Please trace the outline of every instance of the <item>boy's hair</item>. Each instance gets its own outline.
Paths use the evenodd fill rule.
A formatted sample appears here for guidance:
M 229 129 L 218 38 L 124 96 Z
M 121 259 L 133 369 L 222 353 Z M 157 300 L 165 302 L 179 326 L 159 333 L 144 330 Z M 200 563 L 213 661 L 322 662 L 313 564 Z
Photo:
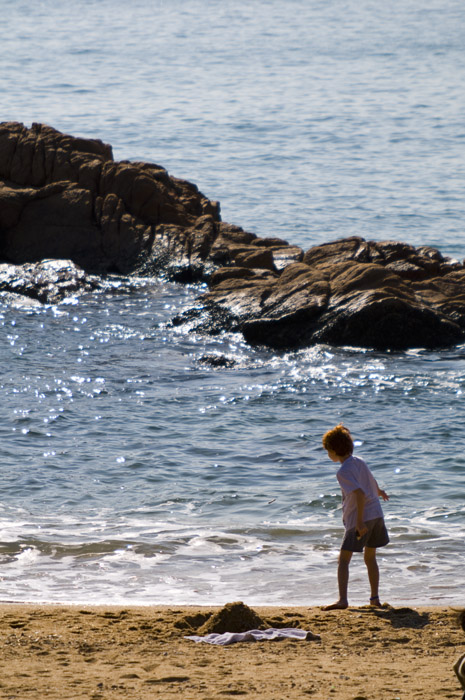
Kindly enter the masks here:
M 353 453 L 353 441 L 349 431 L 346 427 L 341 424 L 339 424 L 325 433 L 322 439 L 323 445 L 326 450 L 330 450 L 340 457 Z

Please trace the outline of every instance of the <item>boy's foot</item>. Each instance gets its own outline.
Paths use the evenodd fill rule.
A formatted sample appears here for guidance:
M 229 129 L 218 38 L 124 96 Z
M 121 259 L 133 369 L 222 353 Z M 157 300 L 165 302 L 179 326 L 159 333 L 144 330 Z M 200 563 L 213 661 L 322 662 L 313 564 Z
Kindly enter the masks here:
M 335 603 L 327 606 L 322 607 L 323 612 L 324 611 L 337 610 L 343 610 L 348 608 L 348 603 L 349 602 L 340 600 Z
M 370 598 L 370 606 L 372 607 L 376 607 L 380 608 L 383 607 L 380 601 L 379 596 L 374 596 Z

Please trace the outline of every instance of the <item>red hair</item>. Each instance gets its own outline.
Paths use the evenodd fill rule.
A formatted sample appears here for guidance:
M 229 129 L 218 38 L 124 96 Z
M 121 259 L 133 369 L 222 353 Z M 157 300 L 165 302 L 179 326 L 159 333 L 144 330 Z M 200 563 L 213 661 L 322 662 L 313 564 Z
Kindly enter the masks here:
M 325 433 L 322 439 L 324 448 L 333 452 L 338 456 L 342 457 L 349 454 L 352 454 L 354 445 L 353 444 L 353 440 L 349 431 L 344 425 L 339 424 Z

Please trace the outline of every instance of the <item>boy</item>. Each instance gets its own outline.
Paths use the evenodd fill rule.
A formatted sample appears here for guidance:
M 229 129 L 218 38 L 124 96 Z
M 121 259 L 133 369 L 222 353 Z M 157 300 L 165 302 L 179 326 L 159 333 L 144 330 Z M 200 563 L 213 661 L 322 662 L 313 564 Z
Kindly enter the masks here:
M 385 501 L 390 500 L 385 491 L 381 490 L 365 462 L 360 458 L 353 455 L 353 440 L 347 428 L 340 424 L 326 432 L 322 441 L 330 459 L 341 464 L 336 476 L 342 491 L 343 522 L 345 527 L 345 534 L 341 547 L 338 565 L 339 600 L 335 603 L 327 606 L 323 610 L 345 609 L 349 606 L 347 593 L 349 576 L 349 566 L 353 552 L 364 552 L 364 559 L 367 569 L 371 589 L 370 606 L 381 607 L 378 591 L 379 579 L 379 571 L 376 559 L 376 548 L 388 544 L 389 538 L 384 522 L 382 509 L 379 500 L 380 496 Z

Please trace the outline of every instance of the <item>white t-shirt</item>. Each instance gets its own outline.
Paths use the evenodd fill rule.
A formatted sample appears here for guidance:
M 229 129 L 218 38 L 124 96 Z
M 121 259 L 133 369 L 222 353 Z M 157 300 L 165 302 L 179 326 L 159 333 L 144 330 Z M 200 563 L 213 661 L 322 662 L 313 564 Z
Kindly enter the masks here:
M 354 493 L 355 489 L 362 489 L 366 497 L 364 508 L 363 518 L 364 522 L 379 517 L 383 517 L 383 513 L 380 502 L 376 482 L 372 474 L 364 460 L 358 457 L 352 455 L 343 462 L 336 475 L 342 491 L 343 522 L 347 531 L 356 527 L 357 513 L 357 508 L 356 497 Z

